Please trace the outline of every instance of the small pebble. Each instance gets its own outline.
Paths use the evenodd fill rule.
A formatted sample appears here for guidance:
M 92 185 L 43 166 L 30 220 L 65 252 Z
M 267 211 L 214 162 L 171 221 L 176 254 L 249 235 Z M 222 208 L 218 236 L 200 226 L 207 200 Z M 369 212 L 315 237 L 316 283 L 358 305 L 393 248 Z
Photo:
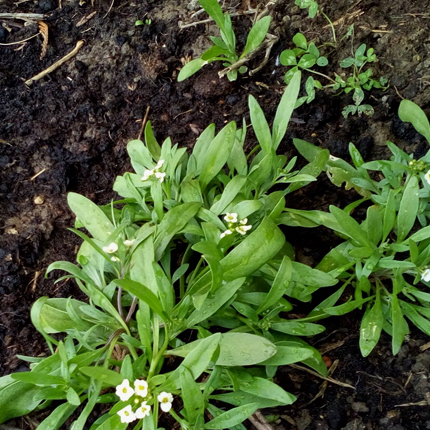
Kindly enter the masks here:
M 41 205 L 43 204 L 45 200 L 43 196 L 39 195 L 34 198 L 34 203 L 37 205 Z
M 362 412 L 364 413 L 369 412 L 369 409 L 367 405 L 363 402 L 354 402 L 351 404 L 351 408 L 356 412 Z

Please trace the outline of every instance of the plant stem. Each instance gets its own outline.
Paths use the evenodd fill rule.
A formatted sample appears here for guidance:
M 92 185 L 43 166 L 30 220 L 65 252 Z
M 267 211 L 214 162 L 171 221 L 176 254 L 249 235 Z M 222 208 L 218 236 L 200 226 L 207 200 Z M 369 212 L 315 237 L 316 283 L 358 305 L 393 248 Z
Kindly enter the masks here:
M 324 77 L 330 81 L 334 83 L 335 83 L 337 82 L 328 76 L 322 73 L 309 69 L 303 69 L 311 73 Z

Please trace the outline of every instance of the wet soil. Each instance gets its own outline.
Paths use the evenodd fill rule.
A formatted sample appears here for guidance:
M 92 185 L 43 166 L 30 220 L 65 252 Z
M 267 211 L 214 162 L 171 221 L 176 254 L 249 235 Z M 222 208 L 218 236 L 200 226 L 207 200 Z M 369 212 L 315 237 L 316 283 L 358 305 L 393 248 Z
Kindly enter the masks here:
M 179 26 L 203 18 L 204 14 L 192 17 L 199 5 L 185 0 L 151 2 L 140 0 L 109 3 L 105 1 L 43 0 L 22 1 L 0 0 L 0 13 L 40 13 L 49 30 L 49 41 L 46 54 L 41 60 L 42 36 L 19 42 L 38 33 L 37 22 L 0 18 L 0 233 L 0 376 L 25 368 L 15 354 L 37 355 L 45 353 L 44 343 L 31 324 L 29 312 L 32 303 L 42 295 L 62 297 L 80 296 L 72 281 L 54 284 L 54 279 L 44 279 L 44 271 L 55 260 L 74 260 L 79 241 L 67 228 L 73 226 L 73 217 L 66 203 L 67 191 L 78 192 L 102 205 L 115 197 L 111 189 L 115 177 L 131 168 L 125 150 L 128 141 L 138 136 L 146 107 L 150 107 L 149 118 L 160 141 L 169 136 L 175 142 L 191 148 L 198 133 L 213 121 L 218 129 L 231 120 L 249 119 L 246 96 L 253 93 L 271 121 L 282 92 L 285 68 L 278 66 L 277 57 L 283 49 L 292 47 L 291 39 L 298 30 L 316 42 L 329 57 L 330 64 L 323 72 L 343 73 L 337 64 L 363 42 L 374 48 L 379 60 L 372 68 L 375 76 L 385 76 L 391 87 L 386 91 L 372 90 L 364 100 L 375 108 L 373 117 L 342 117 L 343 106 L 352 103 L 350 95 L 333 96 L 320 92 L 312 103 L 297 109 L 280 150 L 289 156 L 295 155 L 290 139 L 298 137 L 330 149 L 333 155 L 348 158 L 348 142 L 353 141 L 367 160 L 387 156 L 385 141 L 391 140 L 407 151 L 421 155 L 427 151 L 427 144 L 415 131 L 397 119 L 397 109 L 402 97 L 412 99 L 430 113 L 430 20 L 428 0 L 378 2 L 371 0 L 320 1 L 320 8 L 331 18 L 339 44 L 333 49 L 332 31 L 323 16 L 311 19 L 290 0 L 278 0 L 271 10 L 273 21 L 270 31 L 279 37 L 266 66 L 252 78 L 245 75 L 233 83 L 217 78 L 217 65 L 210 65 L 185 82 L 177 83 L 176 78 L 183 59 L 198 56 L 209 44 L 208 34 L 217 34 L 213 24 L 201 24 L 183 29 Z M 359 314 L 353 314 L 340 320 L 328 321 L 328 329 L 320 339 L 311 340 L 331 361 L 340 360 L 332 378 L 352 385 L 354 389 L 325 382 L 303 371 L 286 367 L 277 374 L 278 383 L 299 397 L 291 407 L 271 411 L 277 428 L 303 430 L 430 429 L 429 397 L 430 351 L 424 348 L 429 339 L 414 331 L 397 356 L 392 358 L 389 338 L 384 338 L 369 358 L 361 358 L 357 345 Z M 289 197 L 290 207 L 325 209 L 330 203 L 342 207 L 355 197 L 332 187 L 325 178 Z M 330 248 L 332 239 L 325 230 L 313 231 L 291 229 L 287 232 L 301 259 L 311 263 L 316 261 Z M 78 54 L 55 71 L 28 87 L 24 81 L 36 75 L 72 50 L 80 39 L 85 42 Z M 244 43 L 252 14 L 233 18 L 239 44 Z M 31 418 L 15 420 L 9 424 L 22 429 L 35 428 L 39 420 L 37 414 Z M 223 6 L 246 12 L 249 4 L 226 1 Z M 355 28 L 354 39 L 342 39 L 351 23 Z M 152 20 L 149 25 L 135 26 L 136 20 Z M 255 68 L 262 59 L 258 56 L 252 64 Z M 254 142 L 250 131 L 250 147 Z

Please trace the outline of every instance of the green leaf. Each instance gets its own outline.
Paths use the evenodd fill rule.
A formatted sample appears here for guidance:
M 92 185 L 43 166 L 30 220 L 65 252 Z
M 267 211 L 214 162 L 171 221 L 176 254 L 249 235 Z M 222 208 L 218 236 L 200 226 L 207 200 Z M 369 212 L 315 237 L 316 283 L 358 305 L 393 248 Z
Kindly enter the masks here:
M 322 56 L 317 59 L 317 65 L 321 67 L 323 67 L 327 66 L 329 62 L 327 58 L 323 56 Z
M 255 134 L 263 152 L 267 155 L 273 153 L 272 144 L 272 138 L 269 126 L 265 117 L 264 113 L 261 108 L 256 99 L 251 95 L 249 95 L 248 100 L 251 121 Z
M 221 196 L 220 200 L 217 201 L 210 209 L 214 214 L 219 215 L 224 211 L 242 189 L 247 181 L 247 176 L 235 175 L 231 180 L 226 186 Z
M 201 165 L 201 170 L 199 178 L 199 183 L 200 181 L 202 192 L 216 175 L 217 176 L 226 163 L 228 159 L 236 137 L 236 123 L 232 121 L 223 128 L 212 141 L 207 149 Z
M 232 427 L 241 423 L 254 413 L 259 407 L 258 403 L 253 403 L 241 406 L 240 406 L 223 413 L 204 425 L 203 429 L 212 429 L 223 430 Z
M 298 66 L 304 69 L 309 69 L 313 67 L 315 65 L 316 61 L 315 57 L 313 55 L 309 54 L 304 54 L 300 59 L 298 63 Z
M 404 193 L 402 198 L 400 204 L 397 221 L 397 241 L 402 242 L 406 237 L 412 228 L 415 222 L 418 210 L 419 204 L 419 186 L 417 177 L 412 176 L 409 180 L 404 190 Z
M 340 62 L 340 67 L 344 68 L 348 68 L 355 64 L 355 59 L 350 57 L 348 57 Z
M 131 163 L 135 171 L 141 176 L 142 176 L 146 168 L 151 168 L 154 164 L 151 154 L 148 149 L 141 140 L 136 139 L 131 141 L 127 145 L 127 151 L 129 156 L 131 160 Z
M 280 63 L 284 66 L 293 66 L 297 65 L 296 55 L 295 54 L 293 50 L 290 50 L 289 49 L 282 51 L 282 53 L 280 55 Z
M 398 114 L 400 118 L 404 122 L 410 122 L 416 130 L 418 132 L 426 138 L 430 144 L 430 126 L 429 121 L 426 115 L 422 109 L 417 105 L 413 102 L 409 100 L 402 100 L 400 104 Z
M 268 366 L 278 366 L 287 365 L 302 361 L 307 359 L 313 356 L 314 352 L 309 348 L 297 346 L 294 342 L 291 346 L 283 345 L 276 345 L 277 351 L 275 355 L 264 361 L 258 364 Z
M 265 218 L 257 229 L 238 245 L 220 262 L 224 272 L 224 279 L 227 281 L 250 275 L 265 264 L 268 261 L 275 256 L 285 243 L 285 237 L 282 232 L 270 218 Z
M 288 405 L 293 403 L 296 399 L 296 397 L 287 392 L 276 384 L 266 379 L 258 377 L 254 377 L 252 382 L 247 382 L 239 383 L 239 388 L 244 392 L 265 398 L 271 400 L 279 401 L 283 405 Z
M 172 386 L 180 388 L 179 387 L 178 379 L 179 381 L 183 369 L 185 368 L 189 370 L 195 380 L 208 368 L 209 364 L 213 359 L 214 354 L 218 349 L 222 334 L 218 333 L 210 336 L 202 340 L 186 357 L 180 365 L 169 377 L 165 384 L 160 385 L 160 389 L 167 389 Z
M 286 132 L 288 124 L 296 102 L 300 88 L 301 72 L 297 70 L 294 74 L 282 97 L 277 109 L 273 124 L 272 139 L 273 148 L 275 151 L 278 147 Z
M 241 58 L 245 57 L 249 53 L 255 50 L 263 41 L 268 31 L 270 24 L 271 20 L 271 16 L 265 16 L 255 23 L 251 29 L 248 35 L 247 41 L 243 52 L 240 57 Z
M 181 383 L 181 396 L 184 403 L 184 407 L 186 412 L 186 416 L 189 423 L 194 424 L 199 416 L 201 416 L 204 414 L 205 404 L 204 398 L 199 386 L 195 381 L 192 375 L 187 368 L 183 368 L 180 379 Z
M 280 322 L 272 322 L 270 325 L 271 329 L 284 333 L 292 335 L 303 336 L 313 336 L 322 332 L 326 329 L 324 326 L 307 322 L 300 322 L 292 320 L 287 320 Z
M 396 205 L 395 198 L 396 192 L 392 189 L 390 189 L 389 192 L 384 212 L 383 223 L 383 235 L 382 240 L 383 242 L 387 239 L 393 228 L 395 223 L 396 213 Z
M 413 240 L 411 241 L 417 242 L 421 242 L 421 241 L 429 238 L 430 236 L 430 226 L 429 226 L 422 228 L 415 233 L 411 235 L 408 239 L 408 241 Z
M 13 418 L 26 415 L 37 407 L 41 401 L 34 398 L 41 388 L 34 385 L 15 380 L 11 375 L 0 377 L 0 424 L 5 422 Z
M 308 46 L 306 38 L 303 34 L 299 33 L 297 33 L 293 38 L 293 43 L 298 47 L 304 50 L 308 50 Z
M 378 342 L 380 337 L 384 322 L 379 288 L 378 288 L 374 305 L 371 308 L 369 307 L 361 322 L 359 343 L 361 352 L 363 357 L 367 357 L 374 348 Z
M 250 394 L 240 390 L 235 390 L 234 392 L 230 392 L 222 394 L 212 395 L 209 397 L 212 399 L 221 401 L 236 406 L 240 406 L 251 403 L 256 403 L 259 405 L 258 409 L 279 406 L 282 404 L 275 400 L 266 399 L 261 397 Z
M 148 288 L 142 284 L 138 282 L 127 279 L 117 279 L 113 281 L 113 282 L 132 294 L 137 297 L 144 302 L 165 321 L 169 321 L 169 316 L 165 312 L 160 301 L 156 295 Z
M 268 359 L 276 354 L 277 348 L 273 343 L 261 336 L 247 333 L 240 333 L 231 332 L 222 334 L 220 345 L 220 353 L 216 364 L 222 366 L 245 366 L 258 364 Z
M 145 127 L 144 136 L 145 134 L 145 141 L 147 148 L 151 154 L 153 158 L 157 161 L 160 159 L 161 151 L 160 145 L 159 144 L 156 139 L 152 128 L 151 121 L 148 121 Z
M 91 234 L 96 239 L 104 242 L 115 229 L 115 228 L 109 219 L 99 207 L 84 196 L 74 193 L 68 193 L 67 200 L 71 209 L 75 214 L 77 218 Z
M 67 392 L 67 401 L 72 405 L 77 407 L 78 406 L 81 404 L 81 401 L 78 394 L 77 393 L 73 388 L 74 387 L 69 387 L 68 391 Z
M 107 369 L 103 367 L 95 366 L 85 366 L 80 368 L 80 372 L 90 377 L 103 382 L 107 386 L 115 386 L 119 385 L 123 382 L 124 378 L 122 375 L 114 371 Z
M 176 206 L 166 213 L 158 227 L 157 234 L 154 245 L 156 250 L 155 257 L 157 261 L 161 258 L 165 250 L 171 241 L 174 235 L 178 233 L 182 230 L 192 217 L 196 215 L 202 205 L 198 202 L 193 202 L 189 203 L 184 203 Z
M 208 295 L 199 309 L 195 310 L 187 319 L 186 324 L 189 328 L 207 319 L 220 309 L 225 303 L 229 301 L 244 283 L 247 278 L 243 277 L 224 284 L 212 294 Z
M 347 214 L 342 210 L 334 206 L 330 206 L 330 211 L 334 216 L 342 229 L 342 232 L 350 237 L 353 241 L 357 242 L 364 247 L 367 247 L 371 249 L 375 248 L 374 244 L 370 240 L 365 233 L 359 224 L 352 217 Z
M 392 352 L 395 356 L 399 351 L 401 347 L 405 337 L 409 332 L 408 325 L 404 317 L 399 304 L 399 301 L 396 294 L 393 293 L 392 296 L 391 308 L 392 330 Z
M 120 416 L 117 414 L 115 414 L 110 417 L 104 421 L 97 428 L 96 426 L 96 430 L 124 430 L 128 427 L 128 423 L 122 423 L 121 420 Z
M 59 406 L 52 412 L 50 413 L 48 417 L 43 420 L 37 427 L 38 430 L 59 430 L 72 413 L 78 408 L 75 404 L 64 403 Z
M 207 62 L 201 58 L 197 58 L 188 62 L 180 71 L 177 78 L 178 82 L 181 82 L 187 79 L 191 76 L 198 72 Z
M 217 1 L 218 0 L 199 0 L 199 3 L 208 14 L 215 22 L 221 30 L 225 31 L 225 24 L 224 15 L 222 10 L 221 7 Z
M 270 291 L 266 294 L 263 302 L 256 311 L 260 313 L 268 309 L 277 303 L 283 296 L 288 286 L 291 279 L 292 273 L 292 266 L 291 261 L 288 257 L 284 257 L 278 270 L 275 278 L 272 284 Z

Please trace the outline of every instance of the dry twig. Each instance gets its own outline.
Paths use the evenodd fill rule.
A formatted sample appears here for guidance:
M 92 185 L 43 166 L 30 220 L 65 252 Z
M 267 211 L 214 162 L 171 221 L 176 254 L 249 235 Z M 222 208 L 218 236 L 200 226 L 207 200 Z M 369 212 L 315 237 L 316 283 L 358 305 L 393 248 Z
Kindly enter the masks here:
M 145 126 L 147 121 L 150 108 L 150 106 L 148 105 L 143 119 L 142 122 L 139 134 L 137 139 L 140 140 L 141 140 L 142 136 L 144 132 Z
M 31 13 L 0 13 L 0 19 L 17 19 L 27 21 L 37 21 L 45 19 L 43 14 Z
M 274 427 L 269 423 L 267 421 L 264 416 L 260 411 L 261 410 L 257 410 L 255 413 L 248 418 L 249 420 L 254 426 L 257 430 L 274 430 Z
M 343 387 L 348 388 L 355 390 L 355 389 L 356 388 L 349 384 L 338 381 L 330 377 L 325 377 L 321 375 L 315 371 L 312 370 L 302 366 L 294 364 L 290 364 L 289 366 L 298 370 L 301 370 L 309 373 L 319 378 L 329 382 Z
M 38 21 L 38 24 L 39 32 L 41 35 L 43 40 L 42 41 L 42 47 L 41 51 L 40 60 L 44 58 L 47 52 L 48 42 L 49 37 L 48 34 L 48 28 L 47 24 L 42 21 Z
M 52 65 L 46 69 L 35 76 L 25 81 L 26 86 L 31 86 L 33 82 L 39 80 L 55 70 L 70 59 L 76 55 L 84 44 L 84 40 L 79 40 L 81 41 L 78 41 L 75 47 L 72 51 Z

